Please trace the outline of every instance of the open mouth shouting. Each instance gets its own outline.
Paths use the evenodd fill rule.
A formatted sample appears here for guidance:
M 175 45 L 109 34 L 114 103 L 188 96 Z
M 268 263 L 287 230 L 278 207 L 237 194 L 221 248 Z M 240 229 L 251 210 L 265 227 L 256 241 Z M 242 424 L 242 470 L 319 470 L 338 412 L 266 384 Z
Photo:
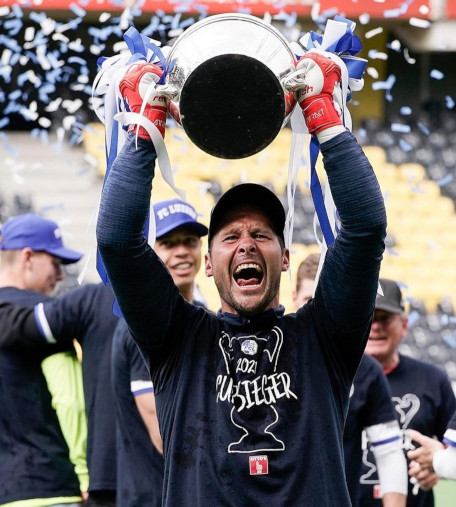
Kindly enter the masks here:
M 263 279 L 264 275 L 262 267 L 256 263 L 243 263 L 236 268 L 234 272 L 234 279 L 238 286 L 242 287 L 249 286 L 259 286 Z

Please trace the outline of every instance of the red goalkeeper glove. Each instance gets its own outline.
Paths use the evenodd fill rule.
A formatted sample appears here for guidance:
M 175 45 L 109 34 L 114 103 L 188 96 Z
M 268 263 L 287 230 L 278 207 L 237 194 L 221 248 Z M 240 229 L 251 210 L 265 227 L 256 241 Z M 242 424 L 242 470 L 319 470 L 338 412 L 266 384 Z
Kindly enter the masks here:
M 167 106 L 166 99 L 163 95 L 157 94 L 153 87 L 159 80 L 162 76 L 163 72 L 157 65 L 150 63 L 141 62 L 132 64 L 120 82 L 120 91 L 129 111 L 139 114 L 144 100 L 146 99 L 145 109 L 142 114 L 153 123 L 159 130 L 163 138 L 165 133 Z M 144 128 L 134 124 L 128 126 L 128 132 L 135 132 L 139 129 L 138 136 L 150 140 L 150 136 Z
M 320 52 L 309 51 L 299 61 L 296 69 L 304 71 L 304 79 L 302 83 L 296 87 L 296 97 L 303 111 L 305 121 L 309 131 L 312 135 L 316 135 L 323 130 L 338 125 L 343 126 L 341 118 L 342 111 L 338 101 L 341 97 L 341 70 L 338 64 Z

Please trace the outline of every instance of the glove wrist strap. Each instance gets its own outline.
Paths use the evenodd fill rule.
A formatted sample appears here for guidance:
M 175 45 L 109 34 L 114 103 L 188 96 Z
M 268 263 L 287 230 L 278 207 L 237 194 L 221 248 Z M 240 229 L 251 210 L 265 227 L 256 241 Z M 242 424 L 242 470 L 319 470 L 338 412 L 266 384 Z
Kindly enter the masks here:
M 320 95 L 312 98 L 305 99 L 303 105 L 303 112 L 306 124 L 310 133 L 314 135 L 325 129 L 338 125 L 342 126 L 342 121 L 339 115 L 335 110 L 332 98 L 324 95 Z
M 348 130 L 342 125 L 335 125 L 337 126 L 332 126 L 319 131 L 317 135 L 318 140 L 320 145 L 332 139 L 338 135 Z

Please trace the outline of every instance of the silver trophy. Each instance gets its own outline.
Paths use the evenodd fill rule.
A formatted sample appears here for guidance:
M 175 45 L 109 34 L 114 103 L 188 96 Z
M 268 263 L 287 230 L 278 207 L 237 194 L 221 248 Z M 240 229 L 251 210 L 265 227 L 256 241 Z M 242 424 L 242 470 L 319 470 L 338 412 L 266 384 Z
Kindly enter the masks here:
M 170 97 L 169 110 L 175 119 L 183 128 L 194 144 L 204 151 L 214 156 L 227 159 L 238 159 L 252 155 L 262 150 L 273 141 L 290 116 L 295 104 L 292 93 L 286 90 L 281 81 L 295 69 L 295 57 L 287 41 L 277 29 L 253 16 L 241 14 L 222 14 L 209 17 L 192 25 L 177 38 L 166 61 L 173 66 L 167 77 L 165 86 Z

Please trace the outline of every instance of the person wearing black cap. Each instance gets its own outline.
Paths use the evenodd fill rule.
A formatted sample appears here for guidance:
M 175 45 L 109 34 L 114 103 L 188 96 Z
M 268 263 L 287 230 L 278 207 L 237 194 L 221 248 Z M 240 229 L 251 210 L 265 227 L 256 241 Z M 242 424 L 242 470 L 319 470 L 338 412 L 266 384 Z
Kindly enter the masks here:
M 81 502 L 81 490 L 87 491 L 87 468 L 85 464 L 85 442 L 81 430 L 85 423 L 84 402 L 81 391 L 75 390 L 80 380 L 80 365 L 77 360 L 71 342 L 61 345 L 53 345 L 38 351 L 16 350 L 0 350 L 0 403 L 2 415 L 0 421 L 0 504 L 17 505 L 40 500 L 39 505 L 74 504 Z M 6 221 L 1 228 L 0 300 L 31 307 L 48 299 L 58 282 L 63 279 L 61 265 L 77 262 L 83 254 L 67 248 L 63 245 L 61 231 L 55 222 L 34 214 L 14 216 Z M 74 432 L 65 432 L 66 437 L 82 443 L 84 448 L 83 463 L 78 462 L 85 467 L 85 485 L 79 483 L 62 430 L 68 428 L 59 421 L 54 405 L 60 413 L 63 408 Z M 42 363 L 51 359 L 58 361 L 59 393 L 55 392 L 55 383 L 50 383 L 50 377 L 46 378 L 42 369 Z M 2 333 L 6 333 L 8 328 L 2 327 Z
M 370 327 L 386 227 L 383 199 L 371 167 L 354 137 L 345 130 L 333 104 L 333 91 L 340 78 L 340 68 L 322 55 L 302 59 L 307 78 L 297 91 L 310 131 L 320 139 L 325 166 L 342 223 L 340 235 L 329 251 L 313 301 L 287 316 L 279 303 L 280 276 L 289 267 L 289 252 L 283 241 L 285 213 L 277 195 L 259 184 L 238 185 L 226 192 L 214 207 L 209 224 L 209 250 L 205 257 L 205 273 L 213 278 L 221 297 L 221 309 L 216 315 L 183 300 L 164 265 L 142 237 L 149 204 L 155 152 L 143 126 L 139 129 L 136 149 L 134 134 L 129 136 L 111 170 L 104 186 L 97 228 L 98 245 L 121 310 L 136 341 L 149 361 L 163 443 L 165 464 L 164 505 L 291 505 L 348 506 L 350 502 L 344 475 L 342 433 L 351 383 L 361 358 Z M 139 112 L 142 101 L 138 87 L 143 78 L 150 83 L 159 79 L 160 70 L 152 64 L 134 65 L 119 86 L 132 111 Z M 160 127 L 166 118 L 155 96 L 145 106 L 145 117 Z
M 104 184 L 97 229 L 99 248 L 117 299 L 133 337 L 148 362 L 155 393 L 165 464 L 163 505 L 287 505 L 350 506 L 344 471 L 342 435 L 351 385 L 368 338 L 386 232 L 386 218 L 383 199 L 373 170 L 353 135 L 346 131 L 334 105 L 341 78 L 341 68 L 319 52 L 299 61 L 306 77 L 296 83 L 296 93 L 311 135 L 318 136 L 328 177 L 341 222 L 340 234 L 329 248 L 313 300 L 287 316 L 279 303 L 280 276 L 289 267 L 289 252 L 284 242 L 285 213 L 277 196 L 261 185 L 241 184 L 226 192 L 213 209 L 209 227 L 209 250 L 205 257 L 205 273 L 213 278 L 220 295 L 221 309 L 216 315 L 184 300 L 165 266 L 144 238 L 156 152 L 142 125 L 135 140 L 134 125 Z M 153 64 L 139 63 L 131 67 L 119 87 L 132 112 L 141 111 L 143 85 L 159 81 L 162 71 Z M 166 117 L 163 98 L 152 94 L 145 105 L 143 124 L 163 134 Z M 41 310 L 51 330 L 58 324 L 46 311 L 46 303 Z
M 375 313 L 366 349 L 366 353 L 378 360 L 389 383 L 398 420 L 404 435 L 403 450 L 408 451 L 415 447 L 406 431 L 411 429 L 416 430 L 427 436 L 442 439 L 450 419 L 456 407 L 456 401 L 448 376 L 437 366 L 413 358 L 400 353 L 399 346 L 407 333 L 408 325 L 401 289 L 395 281 L 387 279 L 379 279 L 383 294 L 378 294 L 375 303 Z M 412 476 L 409 482 L 407 502 L 407 507 L 430 507 L 434 505 L 432 488 L 437 482 L 439 476 L 430 472 L 420 485 Z M 361 506 L 375 506 L 382 504 L 376 493 L 378 484 L 374 462 L 370 454 L 366 454 L 361 479 Z

